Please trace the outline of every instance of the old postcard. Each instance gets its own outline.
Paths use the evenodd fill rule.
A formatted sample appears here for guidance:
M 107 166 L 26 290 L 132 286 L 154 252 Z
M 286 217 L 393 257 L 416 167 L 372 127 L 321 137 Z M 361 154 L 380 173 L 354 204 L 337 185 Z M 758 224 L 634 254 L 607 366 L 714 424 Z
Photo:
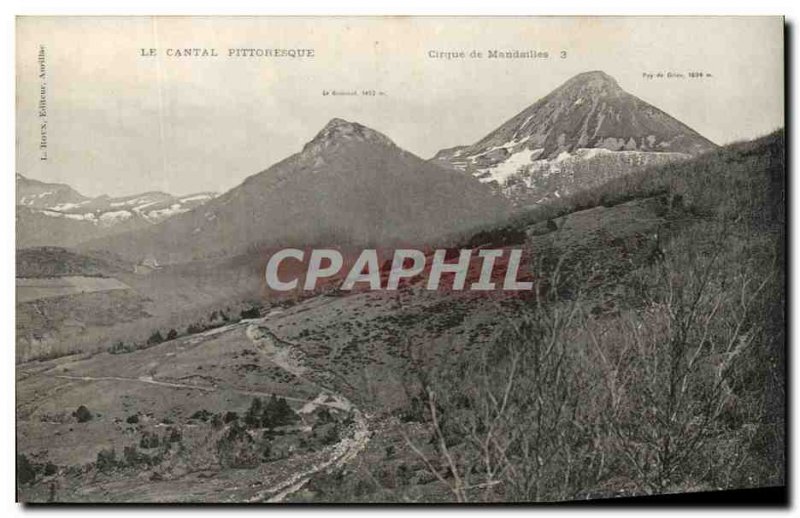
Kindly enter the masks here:
M 730 503 L 742 489 L 777 500 L 786 481 L 784 21 L 778 17 L 18 17 L 16 31 L 16 491 L 20 503 L 525 503 L 603 500 L 644 503 L 660 494 L 697 495 Z

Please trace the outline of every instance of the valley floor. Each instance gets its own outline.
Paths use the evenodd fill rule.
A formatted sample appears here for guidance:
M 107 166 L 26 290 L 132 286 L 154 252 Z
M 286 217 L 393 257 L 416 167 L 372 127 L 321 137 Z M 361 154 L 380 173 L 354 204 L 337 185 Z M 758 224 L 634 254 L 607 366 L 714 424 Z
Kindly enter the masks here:
M 100 354 L 82 359 L 66 358 L 41 364 L 21 365 L 18 370 L 18 434 L 20 450 L 32 452 L 31 457 L 69 467 L 66 476 L 54 476 L 26 489 L 19 497 L 24 501 L 95 502 L 194 501 L 279 502 L 298 490 L 316 473 L 343 466 L 364 448 L 370 437 L 367 417 L 345 397 L 302 376 L 308 368 L 285 353 L 289 352 L 267 336 L 258 335 L 269 323 L 267 318 L 233 324 L 128 355 Z M 160 470 L 121 470 L 107 474 L 81 468 L 94 461 L 102 449 L 115 446 L 120 450 L 145 427 L 156 429 L 171 428 L 181 430 L 181 448 L 201 447 L 203 429 L 212 426 L 189 417 L 200 410 L 218 411 L 242 407 L 253 397 L 269 398 L 277 392 L 294 407 L 303 420 L 302 433 L 311 432 L 314 412 L 323 407 L 352 416 L 352 424 L 337 443 L 289 455 L 285 458 L 266 463 L 254 469 L 222 469 L 201 458 L 173 461 L 155 483 L 152 475 Z M 209 372 L 209 366 L 223 362 L 235 373 L 238 366 L 262 363 L 289 373 L 283 381 L 265 379 L 261 384 Z M 94 418 L 78 424 L 64 410 L 82 405 L 92 409 Z M 188 364 L 204 372 L 197 375 L 186 375 Z M 134 409 L 139 417 L 133 426 L 126 419 Z M 245 357 L 250 363 L 242 364 L 231 360 Z

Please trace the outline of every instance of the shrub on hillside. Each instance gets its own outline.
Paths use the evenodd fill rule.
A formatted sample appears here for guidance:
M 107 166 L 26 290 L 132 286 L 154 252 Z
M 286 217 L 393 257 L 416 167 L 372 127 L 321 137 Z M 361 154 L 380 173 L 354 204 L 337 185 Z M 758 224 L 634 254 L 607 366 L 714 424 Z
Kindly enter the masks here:
M 160 442 L 159 436 L 154 432 L 144 431 L 140 440 L 139 447 L 144 449 L 148 449 L 155 448 L 159 446 Z
M 27 484 L 33 481 L 36 476 L 35 469 L 28 459 L 26 455 L 20 453 L 17 457 L 17 479 L 20 484 Z
M 147 342 L 148 345 L 153 345 L 158 344 L 164 341 L 164 339 L 161 334 L 159 330 L 155 330 L 148 339 Z
M 132 343 L 125 343 L 122 341 L 118 341 L 111 345 L 107 349 L 110 354 L 123 354 L 132 352 L 137 349 L 136 345 Z
M 48 461 L 45 465 L 43 471 L 45 476 L 50 476 L 56 474 L 58 471 L 58 467 L 54 464 L 53 463 Z
M 114 448 L 102 449 L 97 453 L 95 464 L 96 467 L 99 471 L 104 472 L 115 469 L 119 465 Z
M 87 407 L 83 405 L 81 405 L 72 413 L 79 423 L 84 423 L 89 421 L 93 419 L 93 414 L 89 411 Z
M 237 422 L 233 422 L 224 434 L 217 442 L 216 446 L 217 454 L 220 464 L 225 467 L 236 468 L 252 468 L 256 467 L 260 464 L 262 456 L 262 452 L 255 440 L 250 436 L 246 429 Z
M 260 317 L 260 310 L 256 306 L 251 308 L 240 311 L 240 315 L 241 319 L 254 319 Z

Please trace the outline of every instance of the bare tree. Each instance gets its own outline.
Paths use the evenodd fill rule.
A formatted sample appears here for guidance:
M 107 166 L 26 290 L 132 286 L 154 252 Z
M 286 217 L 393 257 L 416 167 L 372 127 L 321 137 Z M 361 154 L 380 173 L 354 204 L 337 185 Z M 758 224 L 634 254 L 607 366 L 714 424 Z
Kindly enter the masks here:
M 573 291 L 571 299 L 559 300 L 560 289 L 564 284 L 561 259 L 550 274 L 537 276 L 533 300 L 516 309 L 522 312 L 506 322 L 505 330 L 491 346 L 447 371 L 427 378 L 431 380 L 426 389 L 433 452 L 408 440 L 409 444 L 429 469 L 450 491 L 457 501 L 527 501 L 560 500 L 573 495 L 577 480 L 588 476 L 584 466 L 592 461 L 591 441 L 587 439 L 587 427 L 578 423 L 578 404 L 581 392 L 571 348 L 580 312 L 581 294 Z
M 719 267 L 720 246 L 711 255 L 693 257 L 691 263 L 680 263 L 669 256 L 653 267 L 659 295 L 648 302 L 642 311 L 629 311 L 624 318 L 609 322 L 599 322 L 584 314 L 584 323 L 605 391 L 603 414 L 604 431 L 614 448 L 647 492 L 664 492 L 676 487 L 700 483 L 704 469 L 709 470 L 713 457 L 702 453 L 710 442 L 722 440 L 728 432 L 726 420 L 737 411 L 737 397 L 732 389 L 735 367 L 746 354 L 759 332 L 760 320 L 752 318 L 752 311 L 771 278 L 769 273 L 759 276 L 751 271 L 742 271 L 731 278 L 729 269 Z

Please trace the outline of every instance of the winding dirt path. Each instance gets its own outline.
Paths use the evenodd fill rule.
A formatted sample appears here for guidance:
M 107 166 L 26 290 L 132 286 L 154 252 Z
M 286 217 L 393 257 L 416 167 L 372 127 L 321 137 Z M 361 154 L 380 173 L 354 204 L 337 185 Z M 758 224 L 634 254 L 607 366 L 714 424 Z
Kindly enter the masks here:
M 357 456 L 367 445 L 370 435 L 366 417 L 354 404 L 343 395 L 334 393 L 328 388 L 308 379 L 309 368 L 304 364 L 302 353 L 295 344 L 278 338 L 263 323 L 248 325 L 245 333 L 257 350 L 273 363 L 310 383 L 319 387 L 322 391 L 319 397 L 305 406 L 301 411 L 313 411 L 314 405 L 332 406 L 352 413 L 353 423 L 352 434 L 324 450 L 327 458 L 293 475 L 287 479 L 264 490 L 250 500 L 252 502 L 281 502 L 288 496 L 302 488 L 315 474 L 342 466 Z
M 347 397 L 333 392 L 330 373 L 313 371 L 306 364 L 302 350 L 298 345 L 281 339 L 274 335 L 264 323 L 264 318 L 222 327 L 199 335 L 192 342 L 213 335 L 236 330 L 246 326 L 244 333 L 256 350 L 274 364 L 320 389 L 320 394 L 312 400 L 302 398 L 283 396 L 286 400 L 304 403 L 299 413 L 311 413 L 316 407 L 323 406 L 351 413 L 353 420 L 352 432 L 337 443 L 322 449 L 324 459 L 259 492 L 249 502 L 280 502 L 303 487 L 315 474 L 342 466 L 357 456 L 366 446 L 370 438 L 370 432 L 365 415 Z M 158 380 L 150 376 L 131 377 L 113 376 L 88 376 L 61 374 L 54 377 L 71 381 L 140 383 L 181 390 L 196 390 L 209 393 L 225 390 L 249 396 L 270 397 L 272 393 L 216 386 L 189 384 Z
M 177 389 L 186 389 L 197 390 L 207 392 L 214 392 L 220 390 L 224 390 L 244 395 L 260 397 L 271 397 L 273 393 L 240 389 L 229 387 L 221 387 L 190 384 L 185 384 L 156 380 L 151 376 L 143 376 L 138 378 L 109 376 L 89 376 L 67 375 L 55 375 L 56 378 L 69 380 L 94 382 L 101 381 L 111 381 L 137 383 L 142 383 Z M 290 401 L 309 403 L 308 399 L 285 396 L 278 394 L 273 394 Z M 333 408 L 339 408 L 335 405 L 330 405 L 322 403 L 323 406 L 330 406 Z

